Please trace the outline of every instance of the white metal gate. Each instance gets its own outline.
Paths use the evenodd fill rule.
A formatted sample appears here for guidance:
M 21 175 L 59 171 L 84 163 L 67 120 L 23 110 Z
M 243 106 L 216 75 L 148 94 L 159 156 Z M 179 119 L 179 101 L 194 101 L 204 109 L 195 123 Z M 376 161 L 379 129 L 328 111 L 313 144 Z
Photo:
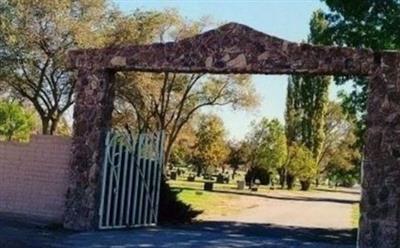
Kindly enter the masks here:
M 99 214 L 99 229 L 135 227 L 153 225 L 157 224 L 160 187 L 163 159 L 163 143 L 164 135 L 162 131 L 151 133 L 146 133 L 134 135 L 126 131 L 118 131 L 112 130 L 107 133 L 106 142 L 105 157 L 103 166 L 102 187 Z

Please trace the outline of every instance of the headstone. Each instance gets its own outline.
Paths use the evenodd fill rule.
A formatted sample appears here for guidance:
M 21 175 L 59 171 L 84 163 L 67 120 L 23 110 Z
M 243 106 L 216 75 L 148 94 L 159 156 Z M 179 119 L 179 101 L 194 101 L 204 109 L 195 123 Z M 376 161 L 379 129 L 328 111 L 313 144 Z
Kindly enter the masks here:
M 204 190 L 207 191 L 213 191 L 213 186 L 214 182 L 204 182 Z
M 176 180 L 177 178 L 177 172 L 176 171 L 172 171 L 170 177 L 171 180 Z
M 224 176 L 222 174 L 218 174 L 217 177 L 216 183 L 223 184 L 224 182 Z
M 242 181 L 237 181 L 237 189 L 240 190 L 244 190 L 245 186 L 245 181 L 241 180 Z
M 195 176 L 191 175 L 189 175 L 187 179 L 187 181 L 192 182 L 196 181 L 195 180 Z

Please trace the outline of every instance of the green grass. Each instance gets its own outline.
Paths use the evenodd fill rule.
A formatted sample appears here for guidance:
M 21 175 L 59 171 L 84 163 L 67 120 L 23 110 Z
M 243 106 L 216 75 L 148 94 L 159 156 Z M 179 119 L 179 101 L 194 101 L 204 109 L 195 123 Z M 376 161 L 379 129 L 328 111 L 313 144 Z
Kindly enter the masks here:
M 352 223 L 352 227 L 354 228 L 358 228 L 360 215 L 360 211 L 359 204 L 353 204 L 352 211 L 352 219 L 351 217 Z
M 178 195 L 179 199 L 186 203 L 192 205 L 193 209 L 203 211 L 203 216 L 217 216 L 229 214 L 240 210 L 239 206 L 235 208 L 231 206 L 230 202 L 238 196 L 221 193 L 202 191 L 203 190 L 181 189 L 181 191 Z
M 181 191 L 178 195 L 179 199 L 186 203 L 191 205 L 193 209 L 203 211 L 202 217 L 211 216 L 222 216 L 236 212 L 241 211 L 241 206 L 233 204 L 232 203 L 240 197 L 239 195 L 231 194 L 229 192 L 236 191 L 236 180 L 230 182 L 230 184 L 220 184 L 214 183 L 214 190 L 218 190 L 228 192 L 228 193 L 218 192 L 203 191 L 204 184 L 203 180 L 198 179 L 194 182 L 189 182 L 182 178 L 178 178 L 178 180 L 169 180 L 168 182 L 172 188 L 177 189 Z
M 239 204 L 235 204 L 236 202 L 241 196 L 237 194 L 232 194 L 231 192 L 245 193 L 250 195 L 253 194 L 257 195 L 270 192 L 269 186 L 260 186 L 257 192 L 250 191 L 246 188 L 245 190 L 237 190 L 236 180 L 231 180 L 230 184 L 220 184 L 214 183 L 214 191 L 203 191 L 204 181 L 197 177 L 195 182 L 186 181 L 186 178 L 180 177 L 176 180 L 169 180 L 168 183 L 173 188 L 181 191 L 178 195 L 179 199 L 186 203 L 191 205 L 193 209 L 203 211 L 201 217 L 212 216 L 222 216 L 241 211 L 244 207 Z M 290 191 L 296 193 L 296 195 L 301 195 L 306 194 L 306 192 L 294 191 Z M 279 191 L 290 192 L 286 190 L 275 189 L 275 193 Z

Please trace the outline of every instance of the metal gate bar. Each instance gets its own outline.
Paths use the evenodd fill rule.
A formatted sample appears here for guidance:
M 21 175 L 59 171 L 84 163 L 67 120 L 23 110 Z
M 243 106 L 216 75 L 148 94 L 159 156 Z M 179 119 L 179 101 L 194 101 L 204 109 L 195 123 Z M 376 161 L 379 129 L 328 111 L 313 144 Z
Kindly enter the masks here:
M 101 196 L 99 214 L 99 228 L 104 229 L 134 227 L 153 225 L 157 224 L 161 174 L 162 173 L 164 133 L 161 131 L 153 133 L 146 133 L 135 135 L 126 132 L 114 131 L 112 130 L 107 133 L 105 144 L 105 155 L 102 172 L 102 179 Z

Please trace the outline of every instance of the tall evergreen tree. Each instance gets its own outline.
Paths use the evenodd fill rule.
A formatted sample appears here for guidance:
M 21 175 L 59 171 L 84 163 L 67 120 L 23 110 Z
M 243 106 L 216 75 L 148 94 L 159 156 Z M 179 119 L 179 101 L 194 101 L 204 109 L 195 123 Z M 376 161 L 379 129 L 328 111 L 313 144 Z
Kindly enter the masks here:
M 289 77 L 287 92 L 286 113 L 285 112 L 286 126 L 286 132 L 288 143 L 288 147 L 292 146 L 296 144 L 301 145 L 310 150 L 315 161 L 319 160 L 322 146 L 324 139 L 324 117 L 328 103 L 328 93 L 330 81 L 330 77 L 324 76 L 319 76 L 303 75 L 301 76 L 293 76 Z M 322 18 L 313 18 L 310 22 L 310 34 L 308 38 L 309 43 L 318 44 L 322 41 L 316 38 L 321 29 L 324 29 L 327 24 Z M 293 181 L 293 176 L 288 170 L 287 175 L 287 182 L 289 189 Z M 304 185 L 310 185 L 310 182 L 300 181 Z M 317 167 L 317 185 L 318 183 L 319 170 Z
M 285 130 L 287 141 L 287 148 L 292 147 L 297 141 L 298 143 L 297 133 L 300 121 L 299 120 L 299 113 L 298 109 L 299 109 L 297 98 L 295 95 L 298 91 L 298 81 L 294 80 L 293 81 L 293 77 L 289 77 L 288 81 L 286 101 L 285 122 Z M 292 188 L 294 180 L 294 174 L 287 170 L 288 164 L 279 170 L 280 178 L 280 183 L 283 189 L 286 180 L 286 182 L 288 189 Z
M 322 144 L 324 140 L 324 117 L 328 102 L 328 92 L 330 80 L 329 77 L 297 76 L 291 76 L 288 83 L 286 109 L 285 119 L 286 117 L 286 133 L 289 147 L 295 144 L 304 145 L 313 154 L 313 158 L 317 161 L 320 155 Z M 288 171 L 288 187 L 290 188 L 293 181 L 293 176 Z M 309 186 L 310 182 L 300 182 Z

